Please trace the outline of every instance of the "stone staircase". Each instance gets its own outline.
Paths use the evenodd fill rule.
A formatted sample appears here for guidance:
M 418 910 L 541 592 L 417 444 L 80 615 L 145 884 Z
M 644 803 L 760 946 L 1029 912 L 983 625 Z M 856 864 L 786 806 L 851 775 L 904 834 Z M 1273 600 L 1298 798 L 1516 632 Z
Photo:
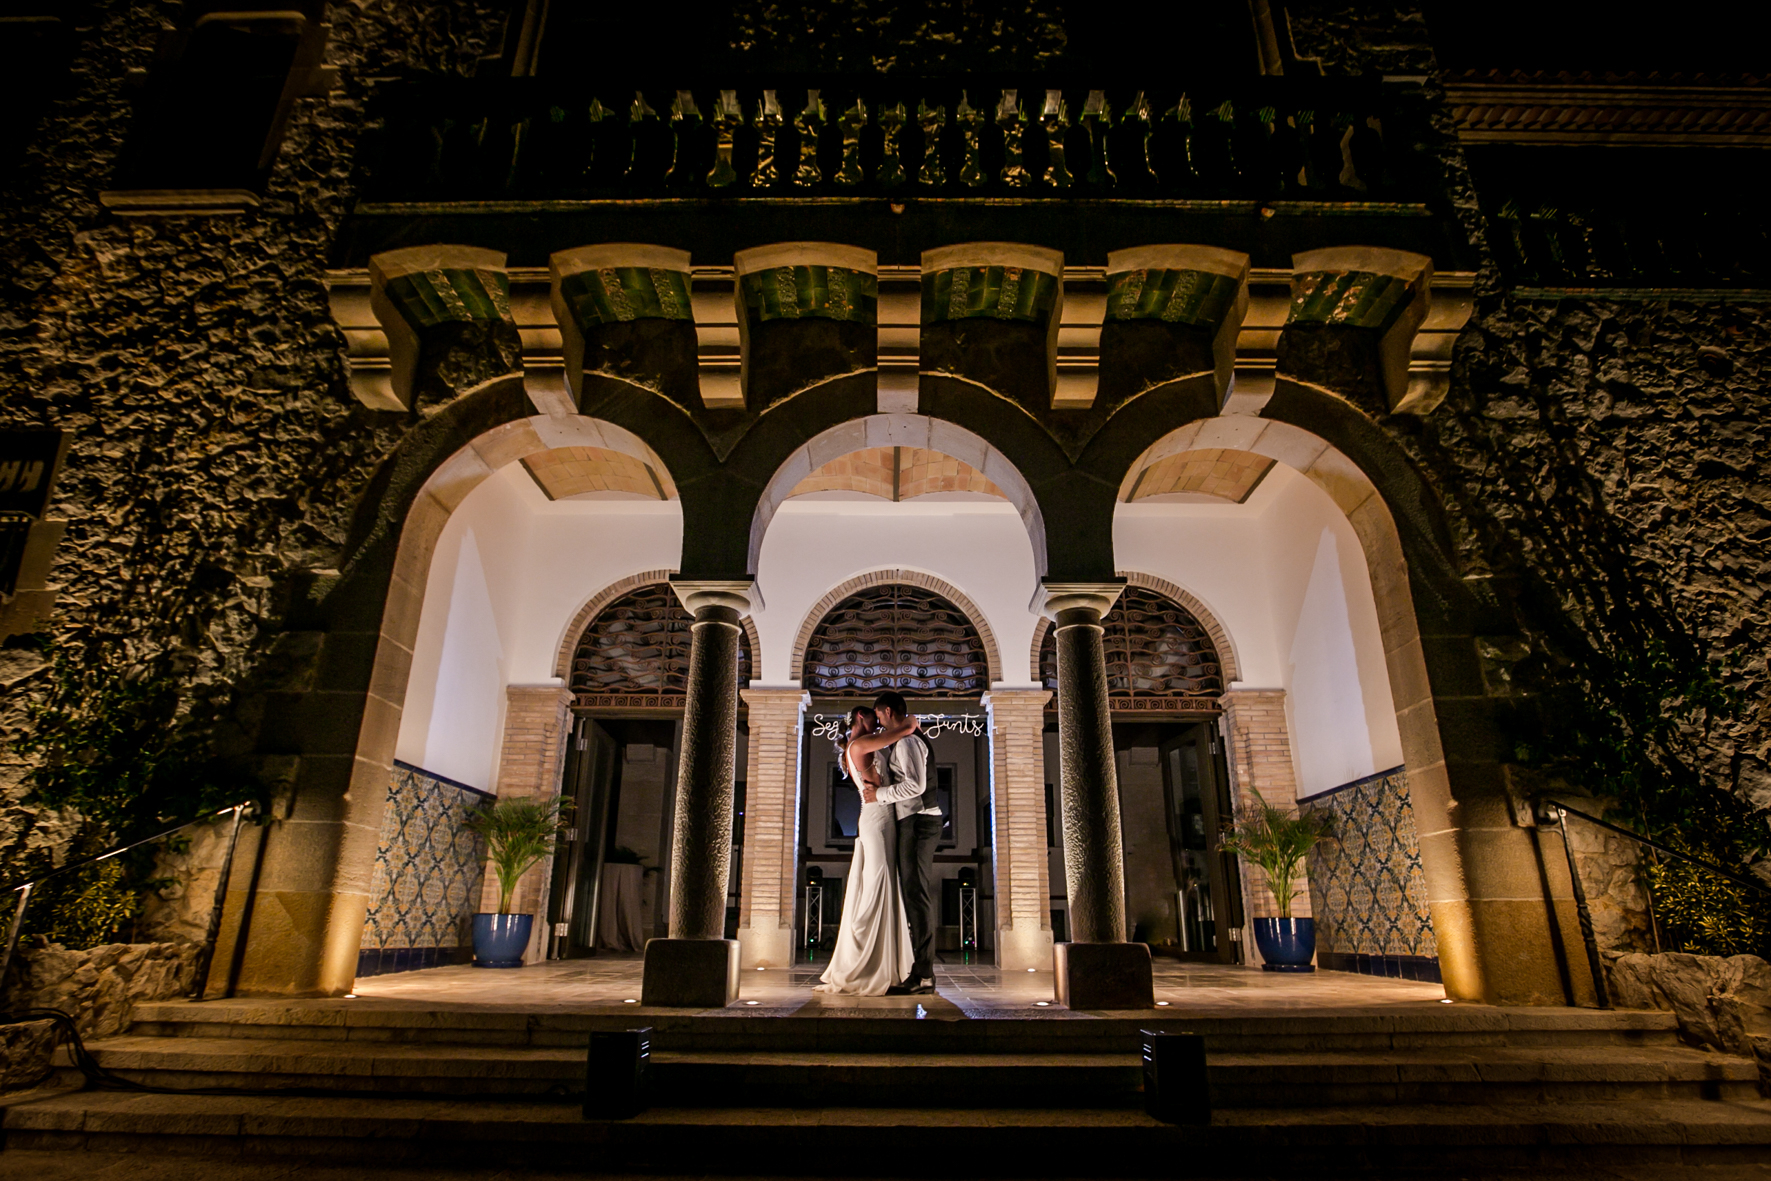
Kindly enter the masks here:
M 6 1147 L 312 1155 L 384 1160 L 598 1161 L 597 1168 L 667 1168 L 691 1173 L 826 1172 L 840 1159 L 851 1172 L 904 1171 L 904 1161 L 951 1161 L 936 1171 L 1109 1174 L 1174 1169 L 1281 1172 L 1666 1162 L 1703 1163 L 1771 1159 L 1771 1104 L 1759 1097 L 1753 1063 L 1680 1046 L 1670 1014 L 1455 1006 L 1277 1013 L 1064 1014 L 957 1019 L 864 1009 L 810 1016 L 756 1009 L 719 1011 L 423 1009 L 386 1002 L 243 1002 L 145 1004 L 130 1034 L 90 1045 L 107 1071 L 180 1094 L 77 1090 L 82 1078 L 69 1067 L 55 1083 L 5 1107 Z M 1149 1027 L 1205 1035 L 1214 1105 L 1211 1127 L 1171 1127 L 1144 1115 L 1139 1031 Z M 630 1121 L 586 1119 L 580 1110 L 589 1033 L 644 1025 L 653 1027 L 652 1109 Z

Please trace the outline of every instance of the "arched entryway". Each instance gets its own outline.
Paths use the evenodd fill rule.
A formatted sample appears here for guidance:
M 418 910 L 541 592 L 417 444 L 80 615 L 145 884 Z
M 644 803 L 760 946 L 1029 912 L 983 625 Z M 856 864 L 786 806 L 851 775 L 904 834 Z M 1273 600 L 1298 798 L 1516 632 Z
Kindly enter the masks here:
M 796 954 L 802 962 L 820 962 L 832 946 L 861 810 L 856 786 L 840 773 L 833 741 L 848 710 L 890 690 L 903 694 L 922 721 L 930 745 L 929 776 L 943 820 L 934 855 L 937 959 L 990 963 L 995 953 L 989 880 L 992 859 L 989 738 L 981 699 L 989 689 L 996 658 L 988 626 L 962 592 L 928 575 L 891 569 L 858 578 L 828 593 L 805 622 L 797 672 L 809 700 L 799 813 L 803 850 L 797 872 L 796 927 L 801 933 Z

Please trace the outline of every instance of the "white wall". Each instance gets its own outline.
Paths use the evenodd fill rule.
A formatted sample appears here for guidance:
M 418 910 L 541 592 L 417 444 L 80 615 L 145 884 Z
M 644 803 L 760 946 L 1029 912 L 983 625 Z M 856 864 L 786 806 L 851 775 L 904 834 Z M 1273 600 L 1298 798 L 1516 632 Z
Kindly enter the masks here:
M 1027 656 L 1037 618 L 1029 609 L 1037 584 L 1032 546 L 1022 520 L 1008 502 L 978 494 L 935 494 L 897 503 L 859 493 L 827 493 L 796 497 L 781 505 L 763 540 L 756 577 L 765 609 L 754 612 L 761 647 L 759 671 L 753 684 L 790 685 L 791 651 L 806 616 L 819 599 L 847 580 L 884 568 L 913 569 L 940 577 L 969 597 L 988 621 L 1002 657 L 1002 685 L 1030 686 Z
M 518 464 L 496 472 L 471 493 L 446 524 L 431 565 L 396 753 L 400 760 L 483 790 L 495 790 L 507 685 L 551 682 L 565 628 L 586 601 L 616 581 L 649 569 L 674 569 L 680 559 L 682 526 L 679 503 L 636 499 L 574 499 L 550 503 Z
M 1243 506 L 1220 502 L 1147 500 L 1119 506 L 1115 519 L 1115 554 L 1121 571 L 1139 571 L 1168 580 L 1200 598 L 1230 634 L 1237 655 L 1242 686 L 1286 689 L 1300 796 L 1309 796 L 1402 763 L 1375 605 L 1363 552 L 1350 523 L 1323 491 L 1288 467 L 1277 465 Z

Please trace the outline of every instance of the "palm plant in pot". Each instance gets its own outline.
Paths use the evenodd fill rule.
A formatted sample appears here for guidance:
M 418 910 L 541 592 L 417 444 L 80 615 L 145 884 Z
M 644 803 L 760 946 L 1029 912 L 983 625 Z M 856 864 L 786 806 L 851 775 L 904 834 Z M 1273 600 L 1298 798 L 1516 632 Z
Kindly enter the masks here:
M 512 913 L 514 893 L 523 874 L 553 852 L 556 837 L 568 822 L 562 817 L 562 797 L 501 799 L 471 814 L 466 821 L 467 828 L 486 841 L 488 856 L 499 883 L 499 910 L 495 913 L 479 913 L 473 917 L 474 966 L 486 968 L 519 968 L 532 932 L 534 915 Z
M 1257 807 L 1243 817 L 1221 843 L 1224 850 L 1246 857 L 1262 870 L 1278 906 L 1279 916 L 1253 919 L 1255 939 L 1264 961 L 1263 968 L 1269 971 L 1304 972 L 1314 971 L 1315 935 L 1313 918 L 1293 918 L 1292 904 L 1300 888 L 1299 881 L 1305 856 L 1322 841 L 1333 839 L 1331 822 L 1325 814 L 1293 812 L 1268 803 L 1257 790 L 1253 792 Z

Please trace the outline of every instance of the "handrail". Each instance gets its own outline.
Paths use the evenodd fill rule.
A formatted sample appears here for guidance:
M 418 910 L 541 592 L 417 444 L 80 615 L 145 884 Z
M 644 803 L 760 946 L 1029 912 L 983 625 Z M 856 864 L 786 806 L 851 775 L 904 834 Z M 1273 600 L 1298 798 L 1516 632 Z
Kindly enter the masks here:
M 1771 885 L 1739 876 L 1721 867 L 1679 851 L 1634 831 L 1609 822 L 1574 808 L 1558 800 L 1545 798 L 1540 805 L 1539 822 L 1548 821 L 1557 827 L 1561 836 L 1569 871 L 1573 895 L 1599 1009 L 1610 1009 L 1612 1005 L 1587 899 L 1567 830 L 1566 816 L 1571 815 L 1649 847 L 1663 854 L 1701 868 L 1735 884 L 1771 894 Z
M 28 880 L 10 885 L 0 892 L 18 893 L 19 899 L 0 961 L 0 987 L 4 982 L 19 941 L 30 900 L 36 887 L 51 878 L 116 856 L 232 812 L 233 820 L 227 850 L 222 864 L 203 946 L 200 952 L 190 994 L 192 999 L 200 999 L 206 990 L 240 830 L 246 811 L 255 807 L 253 801 L 244 801 L 103 853 L 66 864 Z
M 1661 853 L 1704 869 L 1738 885 L 1771 894 L 1771 884 L 1737 875 L 1721 867 L 1679 851 L 1634 831 L 1592 816 L 1555 800 L 1545 800 L 1544 802 L 1579 818 L 1648 846 Z

